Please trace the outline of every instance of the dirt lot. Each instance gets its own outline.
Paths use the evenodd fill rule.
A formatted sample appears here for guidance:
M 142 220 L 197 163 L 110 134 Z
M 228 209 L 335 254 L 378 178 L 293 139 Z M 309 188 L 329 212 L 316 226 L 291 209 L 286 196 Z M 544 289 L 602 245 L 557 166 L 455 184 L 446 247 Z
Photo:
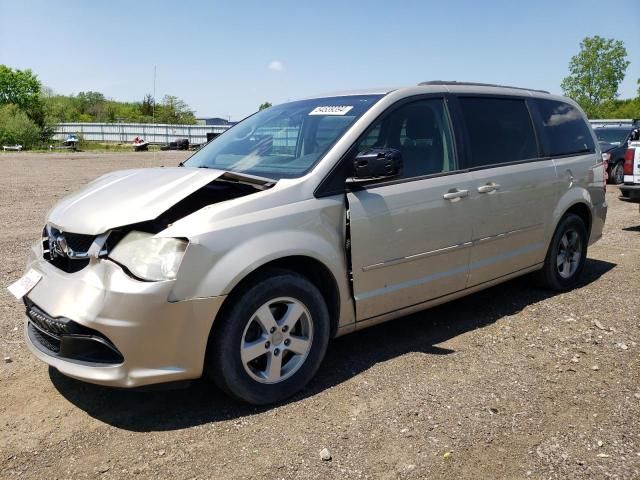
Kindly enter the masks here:
M 319 375 L 302 394 L 283 405 L 271 408 L 254 408 L 234 403 L 203 381 L 179 391 L 145 393 L 106 389 L 73 381 L 49 369 L 28 353 L 22 342 L 23 307 L 2 288 L 0 292 L 0 354 L 12 361 L 0 363 L 0 478 L 258 478 L 263 479 L 402 478 L 640 478 L 640 216 L 637 205 L 619 202 L 617 188 L 608 188 L 610 209 L 604 238 L 590 249 L 582 286 L 561 296 L 532 288 L 526 279 L 519 279 L 438 308 L 338 339 L 331 346 Z M 39 235 L 46 211 L 61 197 L 104 172 L 129 167 L 178 164 L 185 154 L 0 154 L 0 286 L 4 287 L 21 275 L 28 247 Z M 322 461 L 318 452 L 328 447 L 333 460 Z

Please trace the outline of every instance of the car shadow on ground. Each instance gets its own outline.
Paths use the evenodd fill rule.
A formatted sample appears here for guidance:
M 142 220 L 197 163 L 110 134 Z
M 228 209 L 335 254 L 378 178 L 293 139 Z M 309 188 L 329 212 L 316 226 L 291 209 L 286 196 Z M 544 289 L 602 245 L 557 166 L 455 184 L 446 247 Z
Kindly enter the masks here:
M 512 315 L 531 305 L 558 294 L 532 287 L 530 278 L 523 277 L 440 306 L 339 338 L 331 342 L 324 362 L 318 373 L 306 389 L 285 403 L 296 402 L 347 380 L 381 362 L 412 352 L 420 352 L 433 355 L 447 355 L 455 352 L 437 345 L 461 334 L 490 325 L 504 317 Z M 93 417 L 108 424 L 131 431 L 163 431 L 181 429 L 217 421 L 233 419 L 266 411 L 272 407 L 253 407 L 230 399 L 206 381 L 199 380 L 182 390 L 152 391 L 134 391 L 97 386 L 70 379 L 51 367 L 49 373 L 53 385 L 67 400 Z M 581 286 L 591 283 L 616 266 L 612 263 L 588 258 L 584 271 Z

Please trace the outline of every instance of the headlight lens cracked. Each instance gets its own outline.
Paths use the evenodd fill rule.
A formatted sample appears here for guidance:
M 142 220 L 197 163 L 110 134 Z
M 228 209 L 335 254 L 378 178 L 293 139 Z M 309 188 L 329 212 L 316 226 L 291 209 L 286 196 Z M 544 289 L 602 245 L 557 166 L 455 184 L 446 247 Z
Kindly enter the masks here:
M 158 281 L 175 279 L 181 262 L 188 244 L 186 240 L 174 238 L 154 238 L 153 234 L 137 231 L 130 231 L 107 256 L 127 268 L 135 276 L 145 280 Z

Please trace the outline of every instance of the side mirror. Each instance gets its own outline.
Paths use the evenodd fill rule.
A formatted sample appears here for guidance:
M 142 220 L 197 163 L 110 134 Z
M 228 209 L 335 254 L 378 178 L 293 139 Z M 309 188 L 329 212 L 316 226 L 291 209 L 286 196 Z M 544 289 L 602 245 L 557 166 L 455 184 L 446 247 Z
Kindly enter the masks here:
M 353 162 L 353 176 L 349 179 L 347 179 L 348 183 L 359 183 L 380 180 L 396 176 L 400 174 L 402 167 L 402 160 L 400 150 L 389 148 L 374 148 L 362 152 L 357 155 Z

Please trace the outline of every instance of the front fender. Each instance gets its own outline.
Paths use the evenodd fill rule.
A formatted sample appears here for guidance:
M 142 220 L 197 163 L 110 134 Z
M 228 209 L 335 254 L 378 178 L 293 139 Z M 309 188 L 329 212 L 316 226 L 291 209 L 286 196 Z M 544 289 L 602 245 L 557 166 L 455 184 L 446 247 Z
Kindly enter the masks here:
M 223 255 L 203 279 L 201 286 L 202 294 L 219 295 L 212 292 L 217 292 L 221 295 L 227 295 L 245 277 L 260 267 L 280 258 L 295 256 L 304 256 L 312 258 L 323 264 L 332 274 L 339 285 L 342 278 L 346 279 L 346 264 L 343 251 L 337 250 L 336 245 L 311 233 L 292 230 L 273 232 L 245 241 Z
M 314 200 L 289 205 L 213 222 L 215 226 L 205 233 L 189 237 L 190 242 L 179 271 L 172 295 L 174 301 L 197 298 L 227 295 L 248 275 L 257 269 L 275 260 L 295 256 L 304 256 L 315 260 L 324 265 L 334 278 L 340 298 L 340 325 L 353 321 L 351 298 L 348 281 L 345 248 L 345 217 L 344 202 L 336 199 Z

